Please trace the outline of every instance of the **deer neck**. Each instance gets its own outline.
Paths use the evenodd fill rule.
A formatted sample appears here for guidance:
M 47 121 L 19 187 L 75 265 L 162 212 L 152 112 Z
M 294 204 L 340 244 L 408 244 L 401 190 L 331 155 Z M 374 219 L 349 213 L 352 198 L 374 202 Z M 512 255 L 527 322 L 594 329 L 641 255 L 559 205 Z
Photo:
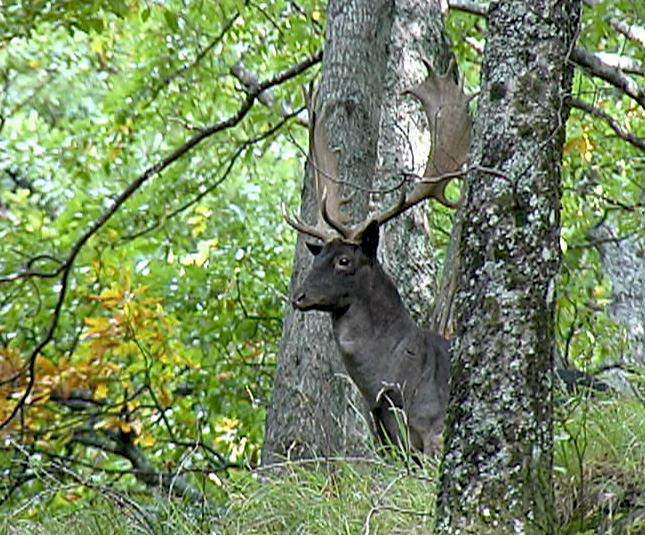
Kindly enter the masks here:
M 363 355 L 372 356 L 376 348 L 386 348 L 390 346 L 396 346 L 400 339 L 408 335 L 411 330 L 415 330 L 416 326 L 404 305 L 396 287 L 387 274 L 382 269 L 378 263 L 363 288 L 361 288 L 352 304 L 342 311 L 332 313 L 332 323 L 335 339 L 341 351 L 346 358 L 353 359 L 360 359 Z

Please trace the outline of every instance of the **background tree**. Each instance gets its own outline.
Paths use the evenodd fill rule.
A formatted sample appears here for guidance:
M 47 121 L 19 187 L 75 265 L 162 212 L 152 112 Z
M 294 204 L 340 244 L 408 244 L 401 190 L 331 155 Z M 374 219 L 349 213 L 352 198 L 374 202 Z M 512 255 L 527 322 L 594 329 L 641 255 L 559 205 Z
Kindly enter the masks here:
M 339 154 L 339 174 L 344 185 L 343 195 L 353 201 L 348 206 L 355 221 L 364 219 L 370 209 L 370 200 L 376 209 L 394 201 L 405 173 L 422 175 L 428 148 L 427 126 L 421 121 L 418 106 L 403 92 L 419 83 L 425 75 L 422 59 L 433 61 L 441 73 L 447 69 L 450 49 L 443 27 L 438 3 L 411 1 L 375 5 L 371 0 L 330 4 L 323 75 L 318 106 L 328 105 L 332 111 L 326 127 L 330 141 Z M 276 374 L 272 404 L 267 417 L 265 460 L 336 454 L 355 454 L 364 450 L 366 433 L 364 404 L 344 371 L 331 331 L 328 315 L 321 313 L 304 314 L 289 308 L 285 320 L 282 351 Z M 428 322 L 436 280 L 426 208 L 416 208 L 385 229 L 382 251 L 386 265 L 399 284 L 400 289 L 418 320 Z M 291 287 L 298 286 L 311 264 L 311 255 L 300 238 Z M 303 217 L 314 221 L 318 210 L 310 169 L 303 194 Z M 391 193 L 370 196 L 381 191 Z
M 258 463 L 281 336 L 296 236 L 282 221 L 279 205 L 296 206 L 307 142 L 301 87 L 318 76 L 328 4 L 316 0 L 115 2 L 32 2 L 8 0 L 0 11 L 0 529 L 47 533 L 45 522 L 60 523 L 57 533 L 125 533 L 125 525 L 135 532 L 208 532 L 237 533 L 262 528 L 275 533 L 296 529 L 313 533 L 429 530 L 432 522 L 434 467 L 416 475 L 370 460 L 374 473 L 345 462 L 332 480 L 317 471 L 268 482 L 249 470 Z M 580 35 L 570 57 L 576 67 L 562 168 L 561 266 L 556 293 L 556 331 L 560 361 L 594 373 L 617 374 L 634 397 L 597 400 L 578 394 L 557 404 L 555 443 L 556 517 L 561 532 L 638 531 L 643 500 L 643 466 L 642 342 L 643 154 L 643 78 L 645 5 L 619 0 L 585 3 Z M 420 1 L 395 2 L 381 96 L 380 133 L 366 144 L 370 157 L 379 156 L 369 189 L 380 190 L 400 183 L 396 171 L 422 169 L 428 145 L 423 115 L 416 103 L 398 93 L 419 81 L 425 73 L 418 59 L 425 56 L 441 69 L 448 56 L 436 57 L 443 39 L 434 36 L 436 5 Z M 382 253 L 416 318 L 427 323 L 437 272 L 456 264 L 446 251 L 453 216 L 428 204 L 407 220 L 385 228 Z M 446 22 L 474 112 L 477 106 L 487 4 L 453 1 Z M 430 319 L 447 332 L 455 331 L 450 312 L 457 281 L 448 268 L 439 293 L 439 315 Z M 196 515 L 191 503 L 224 503 L 226 512 L 214 518 L 206 506 Z M 374 194 L 353 208 L 368 211 L 389 200 Z M 176 493 L 188 501 L 175 509 L 177 525 L 170 523 Z

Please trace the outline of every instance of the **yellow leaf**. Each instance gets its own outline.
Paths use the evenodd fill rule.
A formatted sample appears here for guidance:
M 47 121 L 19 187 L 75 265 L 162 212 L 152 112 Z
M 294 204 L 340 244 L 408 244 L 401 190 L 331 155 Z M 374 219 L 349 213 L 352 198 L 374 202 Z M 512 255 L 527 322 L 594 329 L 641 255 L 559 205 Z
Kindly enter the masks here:
M 165 387 L 161 387 L 160 394 L 160 401 L 163 407 L 167 408 L 171 406 L 173 402 L 173 396 L 171 392 Z
M 154 437 L 148 434 L 147 434 L 139 436 L 135 441 L 135 444 L 144 446 L 145 447 L 152 447 L 155 443 L 156 442 Z
M 216 431 L 221 432 L 229 432 L 234 430 L 238 427 L 240 423 L 238 419 L 230 419 L 224 417 L 216 426 Z
M 593 288 L 593 293 L 594 297 L 605 297 L 608 293 L 606 288 L 602 286 L 597 286 Z
M 137 436 L 141 435 L 141 434 L 143 430 L 143 424 L 139 419 L 138 421 L 132 422 L 130 425 L 130 430 Z
M 208 479 L 216 485 L 216 486 L 221 487 L 223 486 L 221 479 L 214 473 L 213 474 L 212 472 L 208 474 Z
M 193 210 L 197 213 L 206 217 L 209 217 L 211 214 L 211 210 L 204 206 L 199 205 Z
M 56 366 L 50 360 L 43 356 L 39 355 L 36 362 L 38 368 L 43 371 L 49 374 L 53 375 L 58 371 Z
M 95 390 L 94 394 L 96 399 L 99 400 L 104 399 L 107 397 L 108 393 L 108 388 L 106 384 L 102 383 L 103 384 L 99 384 Z
M 94 427 L 96 429 L 119 429 L 121 426 L 122 420 L 115 416 L 111 416 L 97 422 Z
M 587 162 L 591 161 L 592 153 L 594 146 L 592 142 L 585 132 L 581 137 L 571 139 L 566 142 L 563 148 L 563 152 L 566 153 L 577 152 L 580 157 L 584 158 Z
M 219 380 L 223 380 L 230 379 L 234 377 L 234 372 L 230 371 L 225 371 L 217 374 L 216 378 Z
M 90 334 L 97 334 L 104 333 L 110 329 L 110 321 L 108 318 L 96 317 L 84 318 L 85 325 L 89 328 Z
M 586 134 L 582 134 L 585 142 L 584 147 L 584 152 L 581 154 L 585 160 L 589 163 L 591 162 L 593 145 Z
M 124 433 L 128 433 L 132 432 L 132 425 L 128 422 L 124 421 L 120 421 L 119 426 L 120 430 Z
M 191 232 L 192 237 L 194 238 L 202 234 L 206 231 L 207 227 L 207 222 L 203 218 L 199 218 L 199 220 L 195 222 L 194 223 Z
M 101 301 L 102 306 L 106 308 L 112 308 L 116 306 L 120 303 L 123 298 L 123 292 L 118 289 L 106 289 L 99 295 L 89 295 L 90 299 Z

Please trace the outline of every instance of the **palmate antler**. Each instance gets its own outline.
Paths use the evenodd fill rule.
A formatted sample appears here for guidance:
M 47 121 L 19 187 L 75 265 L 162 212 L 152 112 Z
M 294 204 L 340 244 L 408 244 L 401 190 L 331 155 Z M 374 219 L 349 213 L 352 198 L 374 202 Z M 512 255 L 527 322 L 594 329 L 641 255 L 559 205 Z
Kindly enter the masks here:
M 423 60 L 429 72 L 424 82 L 407 91 L 421 102 L 428 119 L 432 142 L 430 155 L 424 173 L 424 178 L 416 183 L 409 195 L 402 189 L 400 198 L 396 204 L 361 223 L 353 226 L 346 225 L 342 213 L 339 209 L 338 176 L 336 159 L 329 148 L 324 123 L 326 109 L 324 105 L 320 118 L 315 118 L 313 96 L 309 91 L 308 105 L 310 116 L 310 157 L 314 167 L 319 213 L 318 224 L 315 228 L 307 224 L 297 216 L 289 217 L 283 208 L 283 215 L 289 224 L 299 231 L 313 237 L 319 238 L 326 242 L 340 235 L 344 241 L 359 242 L 363 233 L 372 220 L 382 225 L 427 198 L 433 198 L 447 207 L 456 208 L 460 203 L 448 200 L 444 194 L 448 184 L 467 161 L 471 137 L 472 127 L 468 104 L 469 100 L 464 93 L 462 86 L 455 81 L 455 63 L 451 62 L 445 74 L 439 75 L 432 68 L 428 62 Z M 323 228 L 323 220 L 330 228 Z

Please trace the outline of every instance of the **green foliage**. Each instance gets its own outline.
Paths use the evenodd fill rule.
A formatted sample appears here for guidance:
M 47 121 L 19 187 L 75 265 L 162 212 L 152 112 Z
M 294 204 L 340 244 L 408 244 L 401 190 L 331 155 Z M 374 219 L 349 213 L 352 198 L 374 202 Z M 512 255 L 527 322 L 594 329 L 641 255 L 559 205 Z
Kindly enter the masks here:
M 0 55 L 0 254 L 0 367 L 1 423 L 12 413 L 29 387 L 29 374 L 22 368 L 54 325 L 53 339 L 35 359 L 36 381 L 20 418 L 1 431 L 12 468 L 3 474 L 2 500 L 10 489 L 27 492 L 43 487 L 25 466 L 30 455 L 42 455 L 45 463 L 63 454 L 81 467 L 95 458 L 87 436 L 135 445 L 161 471 L 174 469 L 193 446 L 200 445 L 190 458 L 193 467 L 258 461 L 273 368 L 278 350 L 294 237 L 280 219 L 280 203 L 292 203 L 301 174 L 306 129 L 284 116 L 302 105 L 300 86 L 315 75 L 315 68 L 270 89 L 275 106 L 254 105 L 244 119 L 201 141 L 160 173 L 150 170 L 209 126 L 233 118 L 248 96 L 231 69 L 239 61 L 261 80 L 269 79 L 321 48 L 319 2 L 255 4 L 250 2 L 15 2 L 3 9 Z M 103 465 L 113 471 L 131 468 L 114 447 L 106 449 Z M 113 213 L 117 197 L 147 171 L 150 178 Z M 80 240 L 101 216 L 112 216 L 85 244 Z M 75 245 L 81 245 L 65 278 L 68 259 Z M 125 474 L 119 484 L 137 486 L 134 476 Z
M 561 497 L 557 501 L 561 527 L 560 533 L 643 533 L 645 500 L 643 468 L 645 461 L 645 408 L 641 402 L 631 400 L 601 399 L 582 396 L 570 400 L 559 408 L 559 416 L 556 435 L 556 494 Z
M 36 384 L 19 418 L 0 432 L 0 498 L 17 507 L 0 525 L 0 533 L 17 530 L 51 533 L 211 532 L 213 522 L 222 533 L 345 533 L 366 531 L 407 533 L 430 530 L 434 491 L 434 470 L 410 475 L 394 466 L 341 463 L 326 471 L 288 467 L 286 477 L 264 480 L 262 474 L 222 472 L 228 463 L 257 463 L 281 328 L 295 235 L 281 221 L 279 204 L 295 205 L 307 136 L 304 128 L 284 116 L 303 105 L 300 86 L 316 76 L 317 67 L 270 89 L 273 106 L 254 104 L 243 120 L 202 140 L 160 173 L 155 172 L 81 248 L 73 261 L 61 302 L 62 272 L 73 247 L 128 186 L 205 129 L 235 116 L 248 95 L 230 69 L 239 61 L 260 80 L 270 79 L 322 47 L 324 3 L 316 0 L 255 2 L 229 0 L 192 2 L 86 1 L 49 2 L 10 0 L 0 10 L 0 374 L 0 423 L 5 421 L 27 389 L 29 377 L 23 368 L 56 321 L 53 339 L 36 358 Z M 607 124 L 574 109 L 569 121 L 563 166 L 562 271 L 558 289 L 558 333 L 564 358 L 574 365 L 592 369 L 613 363 L 628 347 L 624 331 L 607 314 L 612 290 L 587 232 L 601 221 L 609 221 L 619 234 L 643 236 L 643 152 L 618 138 Z M 588 400 L 565 413 L 558 435 L 558 483 L 567 534 L 597 529 L 609 514 L 593 501 L 605 491 L 642 505 L 642 447 L 642 405 Z M 226 511 L 195 511 L 170 499 L 156 504 L 122 452 L 90 445 L 88 435 L 136 447 L 160 474 L 179 474 L 214 501 L 226 504 Z M 587 48 L 645 60 L 645 51 L 611 29 L 607 21 L 615 16 L 644 21 L 643 7 L 624 1 L 589 6 L 579 43 Z M 606 82 L 577 73 L 573 91 L 636 133 L 643 132 L 643 109 Z M 481 18 L 454 12 L 448 22 L 468 93 L 477 93 L 485 27 Z M 439 259 L 448 240 L 453 214 L 441 208 L 432 211 Z M 630 514 L 624 503 L 611 502 L 613 514 Z M 574 488 L 577 502 L 567 501 Z

